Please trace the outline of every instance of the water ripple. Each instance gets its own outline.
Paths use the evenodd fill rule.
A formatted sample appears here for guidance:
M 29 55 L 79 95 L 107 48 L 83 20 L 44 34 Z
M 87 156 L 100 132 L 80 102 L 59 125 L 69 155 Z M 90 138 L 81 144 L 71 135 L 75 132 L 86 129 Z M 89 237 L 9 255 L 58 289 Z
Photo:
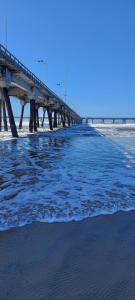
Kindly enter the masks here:
M 97 130 L 85 125 L 80 126 L 58 131 L 53 133 L 48 133 L 16 140 L 5 141 L 0 143 L 0 230 L 5 230 L 14 226 L 19 226 L 36 221 L 45 222 L 67 222 L 73 220 L 79 220 L 99 214 L 104 214 L 113 213 L 119 210 L 129 210 L 135 208 L 135 188 L 134 184 L 135 180 L 135 132 L 117 130 Z

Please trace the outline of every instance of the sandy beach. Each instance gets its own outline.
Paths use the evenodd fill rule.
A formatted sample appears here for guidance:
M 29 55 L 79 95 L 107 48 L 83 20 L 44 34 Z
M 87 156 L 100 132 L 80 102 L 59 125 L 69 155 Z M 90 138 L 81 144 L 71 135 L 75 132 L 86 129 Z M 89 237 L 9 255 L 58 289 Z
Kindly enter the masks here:
M 135 299 L 135 287 L 134 283 L 135 273 L 135 212 L 121 212 L 114 215 L 94 217 L 81 222 L 59 223 L 48 224 L 46 223 L 35 223 L 19 228 L 0 233 L 0 300 L 38 299 L 46 299 L 51 300 L 56 299 L 60 300 L 77 299 L 84 299 L 88 300 L 93 299 L 99 300 L 104 299 L 130 300 Z
M 20 138 L 24 138 L 40 134 L 44 134 L 49 132 L 54 132 L 62 128 L 60 127 L 58 128 L 54 128 L 53 131 L 52 131 L 48 128 L 41 128 L 36 132 L 30 133 L 28 129 L 20 130 L 18 130 L 18 137 Z M 12 136 L 11 131 L 6 131 L 8 132 L 2 131 L 0 133 L 0 142 L 10 140 L 17 139 L 13 137 Z

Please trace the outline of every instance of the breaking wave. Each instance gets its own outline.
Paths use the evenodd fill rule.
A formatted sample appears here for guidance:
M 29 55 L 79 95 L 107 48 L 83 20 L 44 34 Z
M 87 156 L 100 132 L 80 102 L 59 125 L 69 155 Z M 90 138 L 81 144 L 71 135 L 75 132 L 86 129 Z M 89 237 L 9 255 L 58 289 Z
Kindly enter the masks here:
M 67 129 L 63 129 L 53 133 L 44 133 L 29 137 L 20 139 L 1 142 L 0 147 L 0 230 L 6 230 L 12 227 L 22 226 L 36 221 L 45 222 L 65 222 L 81 220 L 85 218 L 101 214 L 111 214 L 120 210 L 130 210 L 135 208 L 135 132 L 134 128 L 127 129 L 111 128 L 93 128 L 87 125 L 81 125 Z

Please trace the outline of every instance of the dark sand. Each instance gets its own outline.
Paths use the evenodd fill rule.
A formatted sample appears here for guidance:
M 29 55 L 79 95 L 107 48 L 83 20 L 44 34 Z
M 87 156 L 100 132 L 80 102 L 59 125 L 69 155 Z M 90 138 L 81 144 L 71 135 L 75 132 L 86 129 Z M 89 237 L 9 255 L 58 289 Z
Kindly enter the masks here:
M 122 300 L 126 299 L 135 300 L 135 211 L 128 213 L 120 213 L 113 215 L 96 217 L 80 222 L 47 224 L 43 223 L 37 223 L 17 229 L 13 229 L 6 232 L 0 233 L 0 300 L 35 299 L 59 300 L 76 299 L 86 300 L 91 299 L 101 300 L 105 299 Z

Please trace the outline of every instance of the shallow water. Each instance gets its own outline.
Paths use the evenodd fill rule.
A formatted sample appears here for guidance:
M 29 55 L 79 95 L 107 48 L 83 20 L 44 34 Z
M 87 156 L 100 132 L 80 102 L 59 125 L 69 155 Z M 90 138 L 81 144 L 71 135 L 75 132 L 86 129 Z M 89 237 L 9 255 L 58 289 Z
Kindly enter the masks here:
M 97 130 L 86 125 L 81 125 L 67 129 L 63 129 L 53 133 L 47 133 L 16 140 L 5 141 L 0 143 L 0 230 L 5 230 L 11 227 L 21 226 L 34 221 L 46 222 L 80 220 L 95 215 L 113 213 L 119 210 L 130 210 L 135 208 L 135 130 L 118 129 L 106 128 Z

